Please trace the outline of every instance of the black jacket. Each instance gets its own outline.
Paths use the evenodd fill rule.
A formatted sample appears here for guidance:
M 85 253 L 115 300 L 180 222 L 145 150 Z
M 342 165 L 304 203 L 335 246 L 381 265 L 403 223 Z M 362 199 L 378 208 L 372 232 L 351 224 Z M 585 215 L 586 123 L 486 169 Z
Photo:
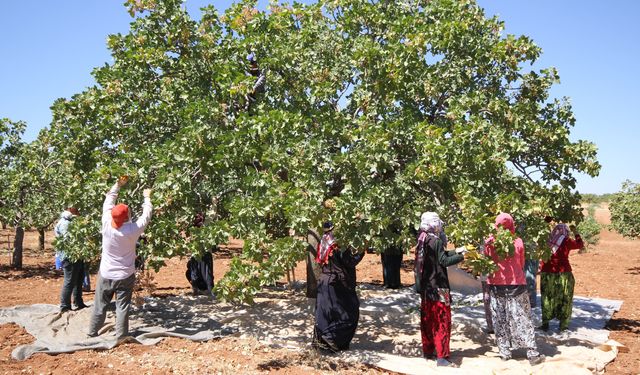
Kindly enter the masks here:
M 429 235 L 421 236 L 422 230 L 418 238 L 424 237 L 424 240 L 419 240 L 416 249 L 415 275 L 416 283 L 416 292 L 425 292 L 425 297 L 434 300 L 438 301 L 438 289 L 450 289 L 447 270 L 448 266 L 454 265 L 460 262 L 464 259 L 463 255 L 454 253 L 456 251 L 446 251 L 442 241 L 438 238 Z

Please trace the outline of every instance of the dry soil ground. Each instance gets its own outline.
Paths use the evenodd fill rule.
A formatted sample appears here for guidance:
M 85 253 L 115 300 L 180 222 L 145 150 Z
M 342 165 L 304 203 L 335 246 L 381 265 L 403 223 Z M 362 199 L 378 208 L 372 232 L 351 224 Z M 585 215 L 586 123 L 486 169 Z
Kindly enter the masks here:
M 242 374 L 253 373 L 306 374 L 334 372 L 347 373 L 385 373 L 375 368 L 345 364 L 329 357 L 322 357 L 309 350 L 298 353 L 266 346 L 254 340 L 231 337 L 204 343 L 198 343 L 172 338 L 166 339 L 158 345 L 150 347 L 132 344 L 126 344 L 107 351 L 85 351 L 54 356 L 38 354 L 25 361 L 17 362 L 10 358 L 11 351 L 16 345 L 30 342 L 34 339 L 20 327 L 12 324 L 0 325 L 0 373 L 118 373 L 131 374 L 200 373 Z M 620 353 L 615 361 L 607 366 L 606 371 L 612 374 L 640 374 L 640 302 L 638 290 L 640 286 L 640 241 L 631 241 L 607 230 L 602 230 L 599 244 L 583 254 L 573 254 L 571 259 L 576 280 L 576 295 L 624 300 L 622 309 L 614 315 L 608 326 L 611 331 L 611 337 L 627 346 L 629 353 Z M 48 241 L 46 254 L 36 254 L 37 233 L 28 232 L 26 245 L 27 251 L 23 271 L 10 270 L 6 242 L 9 231 L 4 229 L 0 234 L 0 306 L 40 303 L 58 304 L 62 275 L 52 269 L 52 255 Z M 184 276 L 186 259 L 172 259 L 154 278 L 156 289 L 153 294 L 160 296 L 190 292 Z M 381 283 L 382 278 L 379 257 L 369 254 L 358 267 L 358 282 Z M 216 254 L 215 277 L 219 280 L 227 269 L 231 254 L 235 249 Z M 403 283 L 410 284 L 412 280 L 410 261 L 406 261 L 402 276 Z M 596 217 L 602 223 L 609 223 L 609 212 L 605 207 L 596 210 Z M 304 278 L 305 269 L 301 262 L 294 271 L 298 280 Z M 85 300 L 93 299 L 93 293 L 85 293 Z

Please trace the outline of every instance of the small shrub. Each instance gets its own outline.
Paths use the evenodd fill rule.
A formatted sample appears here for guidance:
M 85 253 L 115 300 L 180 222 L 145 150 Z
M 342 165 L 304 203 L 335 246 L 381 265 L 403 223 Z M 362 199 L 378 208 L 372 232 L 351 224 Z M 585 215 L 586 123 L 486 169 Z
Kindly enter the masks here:
M 611 214 L 611 228 L 615 230 L 622 235 L 629 238 L 635 238 L 640 237 L 640 184 L 634 183 L 630 181 L 625 181 L 620 192 L 616 193 L 612 199 L 609 207 Z
M 599 242 L 599 235 L 601 230 L 601 226 L 596 220 L 594 216 L 595 212 L 595 207 L 591 206 L 588 209 L 588 214 L 583 221 L 578 224 L 577 229 L 581 236 L 585 244 L 585 248 L 595 245 Z

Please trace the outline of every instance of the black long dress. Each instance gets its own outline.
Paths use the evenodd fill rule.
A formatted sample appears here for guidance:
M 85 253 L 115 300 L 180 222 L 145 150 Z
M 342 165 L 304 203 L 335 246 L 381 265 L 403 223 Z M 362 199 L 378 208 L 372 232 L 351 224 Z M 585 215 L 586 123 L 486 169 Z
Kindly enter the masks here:
M 403 255 L 403 250 L 398 247 L 388 247 L 381 255 L 381 261 L 383 269 L 383 286 L 387 288 L 396 289 L 401 287 L 401 271 Z
M 353 255 L 350 251 L 334 251 L 327 263 L 323 265 L 318 283 L 318 289 L 316 305 L 315 344 L 322 348 L 336 351 L 348 349 L 357 327 L 359 316 L 359 301 L 355 290 L 356 284 L 356 271 L 355 267 L 363 258 L 364 254 Z
M 193 256 L 192 256 L 187 264 L 187 269 L 185 273 L 186 278 L 192 285 L 192 286 L 200 291 L 206 291 L 210 293 L 214 286 L 213 263 L 212 251 L 206 251 L 200 260 Z

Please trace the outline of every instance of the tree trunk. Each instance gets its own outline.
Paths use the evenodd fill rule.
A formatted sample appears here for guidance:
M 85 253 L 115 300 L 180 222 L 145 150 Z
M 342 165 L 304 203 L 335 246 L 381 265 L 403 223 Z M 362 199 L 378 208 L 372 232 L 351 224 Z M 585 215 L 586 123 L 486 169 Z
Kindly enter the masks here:
M 6 222 L 2 222 L 2 228 L 3 230 L 7 229 L 7 225 Z
M 25 194 L 24 187 L 20 189 L 20 193 L 18 201 L 18 208 L 15 219 L 15 229 L 14 248 L 12 256 L 12 264 L 14 269 L 22 269 L 23 253 L 23 246 L 24 234 L 23 221 L 24 215 L 21 210 L 24 204 Z
M 13 268 L 18 269 L 22 269 L 23 247 L 24 233 L 24 229 L 21 225 L 17 225 L 15 229 L 14 247 L 12 257 L 12 264 Z
M 44 228 L 40 228 L 38 229 L 39 237 L 39 250 L 40 252 L 44 252 L 45 248 L 45 230 Z

